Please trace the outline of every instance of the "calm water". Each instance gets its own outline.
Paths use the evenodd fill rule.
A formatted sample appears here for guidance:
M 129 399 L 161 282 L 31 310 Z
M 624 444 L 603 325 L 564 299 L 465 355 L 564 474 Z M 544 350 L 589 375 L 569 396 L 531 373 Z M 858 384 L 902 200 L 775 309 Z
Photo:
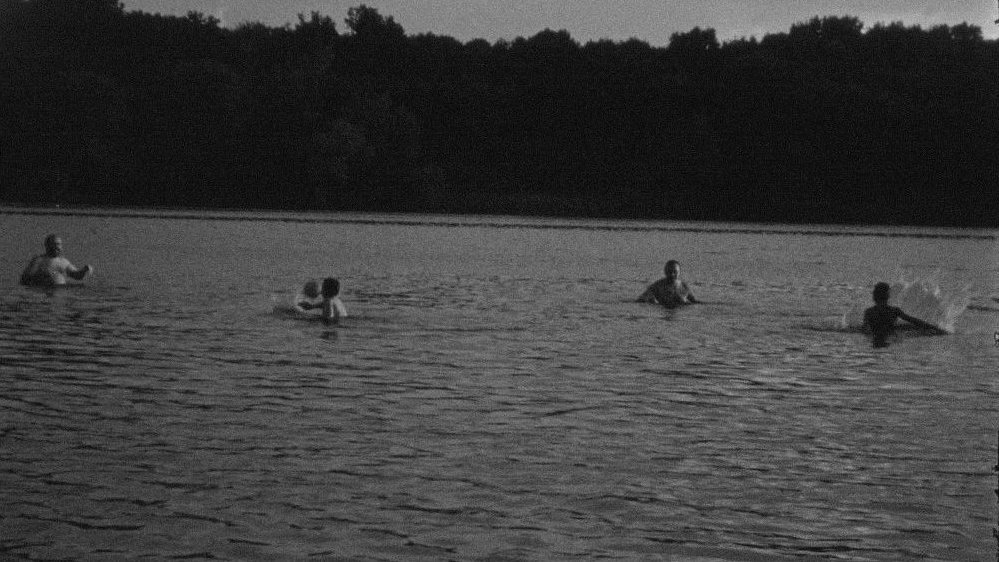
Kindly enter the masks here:
M 273 560 L 555 560 L 994 559 L 996 433 L 999 380 L 993 333 L 999 326 L 999 249 L 994 232 L 821 228 L 348 215 L 328 217 L 238 214 L 192 217 L 29 215 L 6 212 L 0 220 L 0 558 L 62 560 L 169 559 Z M 865 336 L 838 328 L 844 310 L 868 300 L 873 282 L 929 274 L 976 294 L 951 336 L 905 334 L 888 349 L 872 349 Z M 84 287 L 50 293 L 16 286 L 17 275 L 49 231 L 62 234 L 68 258 L 97 268 Z M 272 311 L 309 277 L 338 274 L 351 317 L 337 329 Z M 630 302 L 672 256 L 704 305 L 674 311 Z

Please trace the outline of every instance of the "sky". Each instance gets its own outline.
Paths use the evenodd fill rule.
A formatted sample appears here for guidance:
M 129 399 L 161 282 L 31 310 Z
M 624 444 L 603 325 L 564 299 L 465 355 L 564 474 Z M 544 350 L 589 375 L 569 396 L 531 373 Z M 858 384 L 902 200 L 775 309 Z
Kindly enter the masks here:
M 928 28 L 940 24 L 954 25 L 966 22 L 981 27 L 986 38 L 999 38 L 998 0 L 122 0 L 126 10 L 181 16 L 192 10 L 219 18 L 226 27 L 233 27 L 245 22 L 260 22 L 273 27 L 296 22 L 298 14 L 310 15 L 313 11 L 332 17 L 341 31 L 347 30 L 344 22 L 348 8 L 364 4 L 394 18 L 410 35 L 422 33 L 450 36 L 464 42 L 478 38 L 494 41 L 532 36 L 545 29 L 566 30 L 579 42 L 603 39 L 622 41 L 635 37 L 656 46 L 666 46 L 672 33 L 689 31 L 695 27 L 715 29 L 720 41 L 787 31 L 795 23 L 807 21 L 816 16 L 856 16 L 867 25 L 896 22 Z

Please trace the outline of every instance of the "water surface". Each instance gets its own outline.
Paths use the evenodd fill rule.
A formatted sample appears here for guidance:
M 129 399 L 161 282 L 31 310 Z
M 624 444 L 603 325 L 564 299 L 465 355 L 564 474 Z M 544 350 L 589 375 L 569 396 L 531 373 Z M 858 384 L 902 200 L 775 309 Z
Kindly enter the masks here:
M 30 214 L 9 210 L 0 215 L 0 415 L 0 554 L 15 559 L 439 560 L 678 559 L 984 560 L 994 556 L 997 375 L 993 331 L 999 330 L 996 232 L 972 231 L 406 216 L 77 212 Z M 868 300 L 874 281 L 933 274 L 946 287 L 968 286 L 975 296 L 951 336 L 929 337 L 905 331 L 888 349 L 873 349 L 864 335 L 839 328 L 844 310 Z M 62 234 L 69 259 L 98 269 L 83 287 L 49 292 L 17 287 L 17 276 L 48 232 Z M 272 311 L 308 277 L 338 275 L 350 317 L 337 328 Z M 629 301 L 656 278 L 666 258 L 678 259 L 694 292 L 709 304 L 673 311 Z

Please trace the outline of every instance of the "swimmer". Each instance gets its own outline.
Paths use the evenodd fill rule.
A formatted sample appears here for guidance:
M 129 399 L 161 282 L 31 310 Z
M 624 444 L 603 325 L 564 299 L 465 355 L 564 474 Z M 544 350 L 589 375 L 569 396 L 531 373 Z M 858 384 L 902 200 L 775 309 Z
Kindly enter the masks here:
M 33 258 L 25 268 L 20 279 L 21 285 L 48 287 L 66 285 L 67 277 L 76 280 L 81 280 L 94 269 L 89 265 L 78 269 L 66 258 L 62 256 L 62 239 L 51 233 L 44 242 L 46 252 Z
M 304 285 L 301 294 L 308 300 L 302 300 L 295 303 L 299 308 L 306 309 L 315 308 L 318 306 L 311 306 L 319 303 L 315 302 L 319 299 L 320 295 L 318 282 L 314 280 L 309 280 Z
M 896 320 L 901 319 L 918 327 L 930 330 L 940 334 L 946 334 L 945 331 L 933 325 L 905 314 L 901 309 L 887 304 L 890 296 L 890 287 L 887 283 L 879 282 L 875 287 L 872 294 L 875 305 L 865 310 L 863 324 L 864 328 L 873 334 L 873 346 L 877 348 L 887 346 L 887 338 L 893 334 Z
M 679 263 L 675 260 L 669 260 L 664 267 L 665 277 L 653 283 L 637 298 L 636 302 L 657 303 L 669 308 L 674 308 L 681 305 L 698 303 L 686 283 L 679 279 Z
M 327 278 L 323 280 L 321 293 L 322 301 L 319 303 L 310 303 L 303 301 L 297 304 L 303 309 L 308 310 L 318 308 L 322 308 L 322 313 L 321 317 L 326 324 L 338 324 L 341 318 L 346 317 L 347 313 L 343 304 L 339 298 L 340 284 L 338 279 L 334 278 Z M 313 282 L 312 291 L 316 290 Z M 308 288 L 308 282 L 305 287 Z

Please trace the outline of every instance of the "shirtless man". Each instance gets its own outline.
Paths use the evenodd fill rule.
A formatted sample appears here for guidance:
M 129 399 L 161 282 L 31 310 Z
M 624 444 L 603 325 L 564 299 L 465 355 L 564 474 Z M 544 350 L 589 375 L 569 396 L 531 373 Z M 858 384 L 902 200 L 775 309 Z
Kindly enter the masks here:
M 63 285 L 67 284 L 67 277 L 76 280 L 82 280 L 92 269 L 91 265 L 86 265 L 81 269 L 76 268 L 69 260 L 62 256 L 62 239 L 52 233 L 44 241 L 46 252 L 33 258 L 22 273 L 20 280 L 21 285 L 50 287 Z
M 886 347 L 888 338 L 894 331 L 896 320 L 901 319 L 921 328 L 933 331 L 940 334 L 947 333 L 939 328 L 928 323 L 910 316 L 905 313 L 899 308 L 887 304 L 890 296 L 890 286 L 886 283 L 880 282 L 875 285 L 872 295 L 875 305 L 865 310 L 863 324 L 865 329 L 872 333 L 874 347 Z
M 673 308 L 686 304 L 698 303 L 686 283 L 679 279 L 679 263 L 675 260 L 670 260 L 665 264 L 664 271 L 665 277 L 653 283 L 637 298 L 637 302 L 657 303 L 669 308 Z

